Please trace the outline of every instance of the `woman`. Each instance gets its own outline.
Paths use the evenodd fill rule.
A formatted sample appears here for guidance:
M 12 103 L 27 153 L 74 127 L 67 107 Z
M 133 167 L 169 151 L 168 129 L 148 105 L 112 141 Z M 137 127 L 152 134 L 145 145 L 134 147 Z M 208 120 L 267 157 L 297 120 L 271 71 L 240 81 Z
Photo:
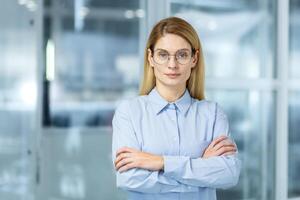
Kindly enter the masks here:
M 149 37 L 145 51 L 144 70 L 144 76 L 140 91 L 140 96 L 130 100 L 123 101 L 116 110 L 113 120 L 113 143 L 112 148 L 114 165 L 117 171 L 117 186 L 128 192 L 128 198 L 137 200 L 148 199 L 185 199 L 190 200 L 197 199 L 211 200 L 216 199 L 216 188 L 228 188 L 237 184 L 240 171 L 240 162 L 237 157 L 237 149 L 235 143 L 229 139 L 228 121 L 223 111 L 216 103 L 204 100 L 204 61 L 199 39 L 196 32 L 190 24 L 179 18 L 171 17 L 162 20 L 155 25 Z

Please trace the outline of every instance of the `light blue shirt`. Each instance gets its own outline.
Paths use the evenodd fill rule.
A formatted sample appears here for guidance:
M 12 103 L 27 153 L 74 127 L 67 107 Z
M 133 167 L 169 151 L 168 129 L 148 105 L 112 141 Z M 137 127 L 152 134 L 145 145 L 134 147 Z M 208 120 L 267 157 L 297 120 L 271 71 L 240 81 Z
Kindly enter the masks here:
M 215 200 L 217 188 L 228 188 L 237 184 L 240 172 L 240 161 L 236 155 L 211 157 L 205 159 L 201 157 L 206 147 L 217 137 L 221 135 L 229 135 L 229 127 L 227 118 L 223 111 L 216 103 L 205 100 L 200 101 L 192 98 L 187 89 L 182 97 L 173 103 L 168 102 L 160 96 L 155 87 L 148 95 L 140 96 L 130 100 L 125 100 L 120 103 L 117 108 L 113 120 L 113 143 L 112 148 L 113 162 L 115 159 L 116 151 L 120 148 L 125 146 L 134 148 L 145 152 L 163 156 L 164 160 L 164 171 L 152 171 L 136 168 L 120 173 L 116 171 L 117 185 L 116 186 L 128 192 L 128 199 L 133 200 Z

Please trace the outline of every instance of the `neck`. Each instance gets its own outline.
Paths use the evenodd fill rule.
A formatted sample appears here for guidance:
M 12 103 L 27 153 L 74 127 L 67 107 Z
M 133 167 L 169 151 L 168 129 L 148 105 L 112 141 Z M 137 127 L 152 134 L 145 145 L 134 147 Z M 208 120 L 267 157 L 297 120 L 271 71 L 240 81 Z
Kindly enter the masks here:
M 167 87 L 157 83 L 156 88 L 158 92 L 165 100 L 169 102 L 173 102 L 179 99 L 184 93 L 186 88 L 185 86 L 179 87 Z

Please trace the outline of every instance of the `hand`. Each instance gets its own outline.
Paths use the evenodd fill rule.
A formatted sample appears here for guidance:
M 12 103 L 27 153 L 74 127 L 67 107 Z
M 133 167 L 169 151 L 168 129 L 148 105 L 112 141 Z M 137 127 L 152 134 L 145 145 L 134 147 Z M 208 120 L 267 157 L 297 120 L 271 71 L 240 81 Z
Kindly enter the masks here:
M 115 167 L 117 171 L 122 172 L 126 171 L 133 168 L 138 168 L 145 169 L 153 171 L 158 171 L 162 169 L 163 169 L 164 165 L 163 157 L 148 153 L 142 152 L 138 150 L 132 148 L 126 147 L 122 147 L 124 148 L 120 148 L 117 152 L 115 163 Z
M 207 147 L 202 156 L 202 158 L 207 158 L 215 156 L 227 155 L 231 155 L 236 153 L 237 149 L 236 145 L 226 136 L 220 136 L 211 142 L 209 146 Z

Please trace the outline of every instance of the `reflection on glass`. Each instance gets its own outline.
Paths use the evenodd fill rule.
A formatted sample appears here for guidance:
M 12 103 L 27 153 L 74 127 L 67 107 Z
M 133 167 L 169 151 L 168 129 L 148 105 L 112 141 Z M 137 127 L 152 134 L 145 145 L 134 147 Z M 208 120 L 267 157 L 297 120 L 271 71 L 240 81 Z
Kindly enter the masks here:
M 263 93 L 253 90 L 249 91 L 235 90 L 209 90 L 208 92 L 207 99 L 218 102 L 224 109 L 229 119 L 231 135 L 236 141 L 239 151 L 240 158 L 242 161 L 242 169 L 240 179 L 237 186 L 228 190 L 218 190 L 218 196 L 225 200 L 231 200 L 250 199 L 261 200 L 274 199 L 272 195 L 273 188 L 274 156 L 274 139 L 275 128 L 273 124 L 275 115 L 274 94 L 272 93 Z
M 140 67 L 140 46 L 141 35 L 144 31 L 141 25 L 145 19 L 145 12 L 140 0 L 116 0 L 112 1 L 102 0 L 44 0 L 44 36 L 43 40 L 45 60 L 43 121 L 45 126 L 51 126 L 44 129 L 43 135 L 42 152 L 43 157 L 41 165 L 41 174 L 42 180 L 38 190 L 38 199 L 80 199 L 84 200 L 103 199 L 126 199 L 123 193 L 116 188 L 114 170 L 111 160 L 111 129 L 110 125 L 117 100 L 131 96 L 136 95 L 138 90 Z
M 202 41 L 205 57 L 206 67 L 206 76 L 211 77 L 250 78 L 268 78 L 273 77 L 273 48 L 274 34 L 273 9 L 271 1 L 247 1 L 243 0 L 235 1 L 224 1 L 220 0 L 208 1 L 200 1 L 194 0 L 185 2 L 176 0 L 171 0 L 171 14 L 184 18 L 192 24 L 198 32 Z
M 6 200 L 23 199 L 33 199 L 34 193 L 33 187 L 34 183 L 32 167 L 36 165 L 32 158 L 30 147 L 31 142 L 30 139 L 34 137 L 37 89 L 36 80 L 36 44 L 34 20 L 36 5 L 35 1 L 25 2 L 14 0 L 2 0 L 0 8 L 0 88 L 0 199 Z
M 291 0 L 290 3 L 290 45 L 289 43 L 290 49 L 290 76 L 293 78 L 300 78 L 300 69 L 299 65 L 300 61 L 300 36 L 299 38 L 300 32 L 300 20 L 299 22 L 300 16 L 300 1 L 296 0 Z
M 213 0 L 211 1 L 201 1 L 193 0 L 187 1 L 171 0 L 171 15 L 179 16 L 187 20 L 196 28 L 202 42 L 205 56 L 206 69 L 206 76 L 212 81 L 223 81 L 235 79 L 244 81 L 243 83 L 251 85 L 251 79 L 261 78 L 266 79 L 270 79 L 274 78 L 273 60 L 274 58 L 274 33 L 275 29 L 274 22 L 275 17 L 274 1 L 267 0 L 259 1 L 248 1 L 244 0 L 232 1 Z M 238 186 L 228 190 L 222 190 L 218 191 L 218 196 L 223 199 L 233 200 L 234 199 L 254 199 L 261 200 L 274 199 L 274 182 L 273 177 L 275 156 L 274 151 L 275 129 L 274 125 L 275 117 L 275 94 L 270 92 L 251 90 L 228 90 L 214 89 L 208 91 L 208 99 L 219 102 L 229 116 L 232 136 L 236 139 L 243 165 L 240 180 Z
M 61 1 L 45 1 L 44 5 L 45 9 L 44 22 L 45 35 L 44 38 L 46 65 L 46 71 L 44 83 L 44 125 L 49 126 L 65 127 L 82 126 L 110 126 L 111 121 L 115 106 L 115 101 L 122 96 L 129 96 L 137 93 L 138 88 L 140 67 L 139 62 L 140 24 L 144 17 L 144 9 L 140 9 L 140 0 L 120 1 L 106 1 L 102 0 L 98 1 L 94 0 L 88 1 L 81 0 L 69 1 L 65 0 Z
M 295 197 L 299 197 L 300 195 L 300 176 L 299 172 L 300 166 L 300 136 L 299 132 L 300 128 L 299 121 L 300 123 L 300 116 L 299 112 L 300 108 L 300 92 L 291 92 L 289 98 L 289 132 L 289 146 L 288 150 L 289 154 L 288 159 L 289 157 L 288 170 L 288 197 L 290 198 Z
M 41 174 L 42 180 L 39 186 L 39 193 L 36 199 L 67 199 L 74 200 L 78 199 L 85 200 L 101 199 L 108 200 L 118 200 L 125 199 L 126 194 L 116 188 L 115 174 L 111 159 L 111 128 L 107 127 L 101 127 L 103 128 L 93 129 L 72 128 L 67 130 L 65 129 L 47 129 L 44 133 L 44 139 L 42 145 L 42 152 L 43 157 L 41 165 Z

